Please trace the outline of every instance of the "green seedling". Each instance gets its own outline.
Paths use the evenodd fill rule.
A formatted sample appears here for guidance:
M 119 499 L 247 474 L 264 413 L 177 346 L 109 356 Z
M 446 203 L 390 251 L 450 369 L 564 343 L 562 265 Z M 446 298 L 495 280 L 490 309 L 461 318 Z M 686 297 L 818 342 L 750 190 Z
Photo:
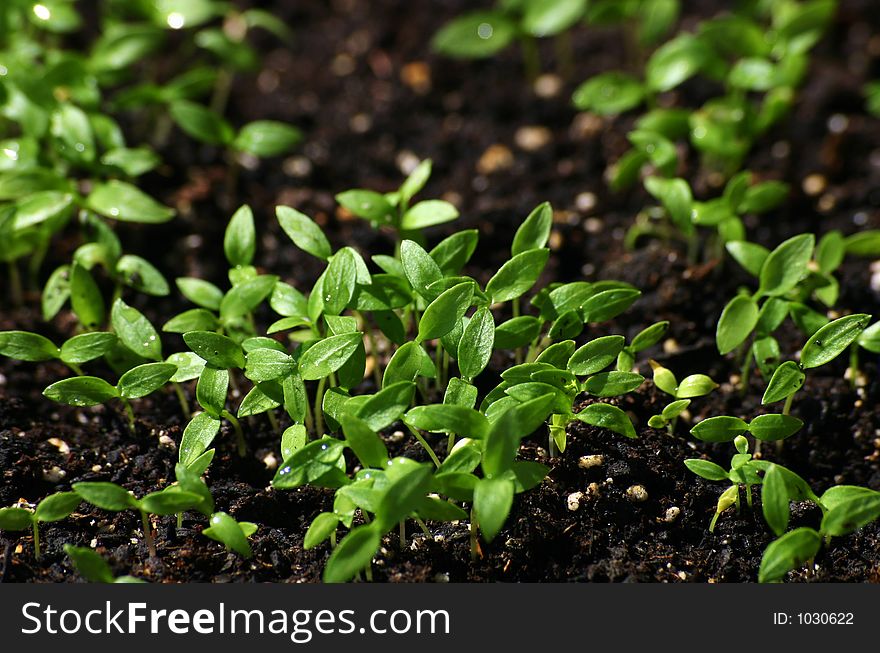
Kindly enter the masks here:
M 87 407 L 106 403 L 112 400 L 119 400 L 124 408 L 130 428 L 135 429 L 135 416 L 130 400 L 144 397 L 158 390 L 166 384 L 176 372 L 176 366 L 168 363 L 147 363 L 135 367 L 122 375 L 115 386 L 101 378 L 93 376 L 79 376 L 66 379 L 53 383 L 44 390 L 43 395 L 54 401 L 77 407 Z
M 258 525 L 248 522 L 238 522 L 224 512 L 216 512 L 209 519 L 210 526 L 202 531 L 204 535 L 223 544 L 228 549 L 237 553 L 248 560 L 253 554 L 248 538 L 258 530 Z
M 73 484 L 73 489 L 79 498 L 103 510 L 118 512 L 132 509 L 140 512 L 144 536 L 150 557 L 156 557 L 156 548 L 149 517 L 151 514 L 157 516 L 174 515 L 183 511 L 202 508 L 205 499 L 203 495 L 183 490 L 180 486 L 171 486 L 164 490 L 150 493 L 139 499 L 123 487 L 111 482 L 80 482 Z
M 692 399 L 707 395 L 719 386 L 711 378 L 703 374 L 697 374 L 689 375 L 679 382 L 672 371 L 664 367 L 651 359 L 650 364 L 653 371 L 653 380 L 655 387 L 673 398 L 673 401 L 666 405 L 660 413 L 652 416 L 648 422 L 649 426 L 657 429 L 666 428 L 670 436 L 674 434 L 679 417 L 689 408 Z
M 39 528 L 40 522 L 52 522 L 64 520 L 75 511 L 82 501 L 80 497 L 74 492 L 58 492 L 44 498 L 33 511 L 19 507 L 0 508 L 0 531 L 17 531 L 31 529 L 33 536 L 34 555 L 38 559 L 41 554 Z
M 86 580 L 93 583 L 136 584 L 145 583 L 146 581 L 129 575 L 115 576 L 110 566 L 102 556 L 90 548 L 64 544 L 64 550 L 77 572 Z
M 111 351 L 118 341 L 114 333 L 99 332 L 83 333 L 66 340 L 60 348 L 47 338 L 38 334 L 24 331 L 0 331 L 0 355 L 16 360 L 31 362 L 42 362 L 52 360 L 60 360 L 78 375 L 83 375 L 81 365 L 102 357 Z

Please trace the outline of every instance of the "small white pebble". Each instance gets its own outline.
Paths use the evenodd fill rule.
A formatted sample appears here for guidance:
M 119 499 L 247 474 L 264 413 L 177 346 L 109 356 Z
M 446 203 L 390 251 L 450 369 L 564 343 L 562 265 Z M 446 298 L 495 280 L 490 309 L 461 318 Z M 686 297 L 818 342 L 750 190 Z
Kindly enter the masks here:
M 102 467 L 100 464 L 96 464 L 91 467 L 91 471 L 97 473 L 102 471 Z
M 676 340 L 673 338 L 667 338 L 663 343 L 663 349 L 664 353 L 670 354 L 675 353 L 679 351 L 680 347 Z
M 546 146 L 552 139 L 552 133 L 548 128 L 541 126 L 522 126 L 515 133 L 514 140 L 517 146 L 522 149 L 528 151 L 536 151 Z
M 167 449 L 174 451 L 178 448 L 175 442 L 171 437 L 166 434 L 164 434 L 159 437 L 159 447 Z
M 98 542 L 97 538 L 93 538 L 90 542 L 90 548 L 96 548 L 98 544 Z
M 568 495 L 566 503 L 569 510 L 574 512 L 580 508 L 580 501 L 584 496 L 584 492 L 574 492 Z
M 405 434 L 401 430 L 396 430 L 389 436 L 389 440 L 393 443 L 401 442 L 405 438 Z
M 645 502 L 648 498 L 648 493 L 645 487 L 637 484 L 629 487 L 626 491 L 626 495 L 629 500 L 633 502 Z
M 593 454 L 595 455 L 586 455 L 579 458 L 578 462 L 578 466 L 583 469 L 587 469 L 602 465 L 604 462 L 604 455 Z
M 435 583 L 450 583 L 450 577 L 449 573 L 445 572 L 436 573 L 433 579 Z
M 58 449 L 60 453 L 65 454 L 70 454 L 70 448 L 68 444 L 64 441 L 58 438 L 51 438 L 47 441 Z
M 43 480 L 47 482 L 54 483 L 59 482 L 66 477 L 67 473 L 61 469 L 57 466 L 53 466 L 51 469 L 43 471 Z
M 554 74 L 542 74 L 534 81 L 534 91 L 537 96 L 546 99 L 552 98 L 559 94 L 563 86 L 563 82 L 562 78 Z
M 664 521 L 667 523 L 672 523 L 676 521 L 680 515 L 681 511 L 677 506 L 672 506 L 666 510 L 664 517 Z
M 270 453 L 266 455 L 263 459 L 264 464 L 268 470 L 274 470 L 278 465 L 278 461 L 274 454 L 270 452 Z

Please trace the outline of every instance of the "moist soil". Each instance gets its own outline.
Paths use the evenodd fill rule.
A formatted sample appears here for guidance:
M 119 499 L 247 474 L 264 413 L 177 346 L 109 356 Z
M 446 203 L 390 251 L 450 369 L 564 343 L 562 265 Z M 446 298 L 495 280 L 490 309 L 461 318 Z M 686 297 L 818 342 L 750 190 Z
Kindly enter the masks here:
M 269 7 L 295 31 L 291 45 L 259 35 L 262 69 L 234 79 L 227 116 L 237 125 L 257 118 L 288 120 L 305 130 L 305 142 L 292 157 L 244 163 L 234 184 L 222 153 L 173 135 L 162 152 L 165 166 L 145 180 L 146 189 L 179 211 L 179 218 L 163 226 L 117 226 L 125 248 L 153 260 L 169 278 L 196 275 L 223 284 L 222 234 L 232 209 L 245 202 L 253 206 L 261 234 L 257 262 L 305 291 L 321 270 L 286 240 L 272 217 L 275 204 L 295 205 L 321 223 L 334 245 L 354 244 L 368 253 L 391 253 L 394 240 L 337 209 L 332 195 L 349 187 L 394 190 L 413 160 L 431 157 L 435 170 L 423 196 L 448 198 L 463 214 L 454 228 L 479 228 L 482 241 L 466 272 L 485 282 L 503 260 L 516 225 L 538 203 L 548 199 L 556 209 L 551 261 L 542 282 L 615 279 L 635 284 L 644 295 L 616 321 L 588 328 L 589 338 L 614 332 L 630 336 L 657 320 L 671 321 L 668 341 L 646 353 L 682 376 L 704 371 L 722 384 L 710 397 L 696 399 L 674 435 L 647 428 L 647 420 L 667 403 L 650 383 L 618 401 L 636 423 L 639 437 L 630 439 L 579 423 L 571 424 L 565 453 L 550 460 L 544 432 L 526 439 L 520 456 L 550 465 L 550 475 L 538 488 L 517 498 L 505 528 L 471 560 L 467 523 L 431 524 L 432 540 L 417 530 L 387 536 L 374 565 L 375 581 L 565 581 L 754 582 L 763 550 L 773 538 L 761 515 L 757 491 L 753 509 L 724 513 L 713 533 L 707 529 L 723 485 L 698 479 L 683 466 L 684 459 L 702 456 L 726 465 L 733 448 L 694 442 L 686 433 L 695 420 L 721 414 L 752 416 L 763 410 L 759 402 L 765 380 L 755 374 L 746 393 L 736 391 L 737 363 L 716 353 L 713 328 L 724 304 L 749 279 L 731 260 L 688 263 L 681 243 L 645 239 L 632 251 L 623 246 L 625 230 L 650 200 L 641 189 L 612 194 L 602 175 L 625 150 L 632 117 L 601 119 L 577 114 L 568 100 L 577 82 L 604 70 L 636 65 L 618 29 L 575 29 L 571 76 L 558 75 L 552 42 L 540 46 L 554 95 L 538 94 L 524 75 L 516 47 L 486 62 L 455 62 L 431 54 L 429 38 L 446 20 L 475 3 L 359 0 L 295 3 L 278 0 Z M 29 534 L 3 533 L 0 542 L 0 582 L 58 582 L 79 580 L 62 550 L 63 543 L 97 546 L 117 571 L 157 582 L 246 581 L 318 582 L 329 547 L 302 550 L 303 537 L 313 517 L 332 506 L 331 491 L 309 488 L 280 492 L 268 487 L 280 457 L 277 435 L 262 416 L 244 422 L 250 451 L 240 459 L 225 425 L 207 479 L 219 509 L 260 526 L 252 540 L 255 557 L 247 562 L 200 534 L 205 519 L 188 513 L 179 530 L 171 517 L 154 520 L 159 557 L 149 560 L 136 514 L 111 514 L 86 505 L 65 521 L 42 525 L 43 556 L 35 561 Z M 747 218 L 749 238 L 770 247 L 797 232 L 880 228 L 880 128 L 864 109 L 861 87 L 880 73 L 880 25 L 869 0 L 841 0 L 837 21 L 811 56 L 811 68 L 792 115 L 757 145 L 745 163 L 759 178 L 784 180 L 793 188 L 789 201 L 769 214 Z M 36 501 L 77 481 L 113 480 L 141 495 L 164 487 L 172 477 L 184 420 L 173 393 L 137 401 L 135 433 L 115 406 L 80 409 L 52 404 L 40 396 L 43 388 L 69 373 L 61 365 L 20 363 L 0 361 L 0 505 Z M 791 411 L 806 424 L 780 451 L 765 446 L 764 456 L 801 474 L 820 493 L 833 484 L 854 483 L 880 490 L 880 425 L 877 356 L 863 360 L 864 384 L 855 391 L 844 378 L 845 362 L 839 361 L 813 372 Z M 880 526 L 873 524 L 821 551 L 814 570 L 789 573 L 789 581 L 879 581 Z M 870 261 L 853 259 L 842 266 L 840 308 L 880 315 Z M 59 340 L 73 335 L 74 321 L 63 314 L 48 326 L 39 319 L 38 295 L 31 293 L 24 308 L 0 298 L 0 329 L 33 329 Z M 175 293 L 159 301 L 125 297 L 158 324 L 189 306 Z M 678 173 L 692 180 L 699 197 L 712 197 L 714 180 L 687 157 Z M 691 82 L 665 101 L 695 106 L 718 89 Z M 55 242 L 42 271 L 43 278 L 81 242 L 73 232 Z M 391 428 L 384 435 L 391 453 L 427 460 L 424 451 Z M 724 2 L 690 2 L 682 26 L 716 14 Z M 818 510 L 807 504 L 793 506 L 792 526 L 818 524 Z M 781 340 L 783 352 L 795 353 L 804 339 L 786 325 Z M 496 355 L 485 375 L 486 388 L 509 361 Z M 164 337 L 166 354 L 182 347 L 178 336 Z M 583 456 L 601 456 L 592 468 L 578 463 Z M 449 231 L 439 227 L 428 235 L 433 244 Z

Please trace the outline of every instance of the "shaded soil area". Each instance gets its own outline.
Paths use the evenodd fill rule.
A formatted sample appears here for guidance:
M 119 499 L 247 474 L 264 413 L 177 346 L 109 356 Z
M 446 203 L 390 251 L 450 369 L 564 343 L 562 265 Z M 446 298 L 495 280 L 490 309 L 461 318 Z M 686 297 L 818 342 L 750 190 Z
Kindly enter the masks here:
M 539 95 L 524 76 L 516 47 L 486 62 L 456 62 L 437 58 L 429 49 L 430 34 L 471 2 L 458 1 L 346 0 L 299 2 L 275 1 L 274 10 L 296 33 L 291 45 L 260 36 L 263 69 L 235 79 L 229 109 L 234 124 L 261 118 L 288 120 L 304 129 L 306 141 L 293 157 L 244 164 L 237 186 L 229 188 L 223 153 L 172 137 L 161 172 L 147 178 L 147 189 L 180 211 L 180 218 L 160 227 L 118 227 L 127 250 L 153 260 L 168 277 L 199 276 L 223 284 L 222 234 L 231 211 L 242 202 L 252 204 L 260 230 L 257 264 L 306 291 L 320 272 L 317 262 L 292 247 L 273 219 L 275 204 L 293 205 L 321 222 L 334 244 L 354 244 L 365 253 L 392 253 L 393 240 L 337 209 L 332 195 L 349 187 L 395 190 L 414 160 L 431 157 L 436 165 L 424 195 L 454 201 L 463 215 L 454 228 L 479 228 L 482 240 L 466 272 L 485 282 L 505 257 L 514 228 L 536 204 L 549 199 L 556 212 L 546 281 L 617 279 L 637 285 L 644 296 L 613 323 L 588 328 L 585 336 L 636 332 L 659 319 L 672 322 L 668 341 L 647 353 L 679 375 L 706 372 L 723 385 L 709 397 L 695 400 L 675 438 L 645 425 L 666 403 L 650 383 L 619 402 L 637 424 L 640 438 L 632 440 L 578 423 L 571 425 L 566 453 L 548 461 L 545 433 L 526 439 L 521 455 L 550 465 L 552 472 L 539 488 L 518 498 L 503 532 L 471 561 L 467 524 L 432 524 L 433 541 L 413 528 L 402 547 L 396 534 L 387 537 L 374 566 L 375 579 L 386 581 L 755 581 L 763 549 L 771 539 L 756 492 L 754 510 L 724 514 L 713 534 L 707 528 L 723 485 L 698 479 L 683 466 L 684 459 L 705 456 L 724 466 L 733 447 L 698 443 L 683 437 L 694 420 L 720 414 L 753 416 L 761 412 L 762 378 L 753 378 L 745 396 L 732 386 L 739 369 L 714 348 L 714 325 L 726 300 L 751 280 L 730 260 L 688 266 L 681 243 L 645 241 L 633 252 L 623 248 L 625 230 L 650 199 L 640 189 L 617 194 L 608 191 L 604 170 L 625 151 L 634 116 L 600 119 L 576 113 L 568 99 L 577 82 L 603 70 L 634 66 L 618 30 L 576 29 L 573 40 L 575 69 L 570 78 L 544 78 L 559 87 L 554 95 Z M 0 534 L 0 582 L 76 580 L 62 544 L 96 545 L 118 571 L 154 581 L 318 581 L 329 549 L 302 550 L 303 537 L 312 518 L 333 505 L 329 490 L 275 491 L 268 486 L 280 457 L 277 435 L 263 416 L 244 421 L 250 455 L 239 459 L 225 425 L 207 480 L 219 509 L 260 526 L 252 541 L 255 557 L 247 562 L 199 534 L 205 520 L 189 514 L 179 530 L 171 518 L 155 521 L 159 557 L 148 560 L 136 514 L 110 514 L 84 505 L 69 520 L 42 526 L 43 557 L 34 561 L 29 535 Z M 869 0 L 842 0 L 837 23 L 816 50 L 795 112 L 755 148 L 746 163 L 759 177 L 791 183 L 791 199 L 776 211 L 746 220 L 750 239 L 770 247 L 796 232 L 880 228 L 880 127 L 864 110 L 861 86 L 880 75 L 880 24 Z M 51 404 L 39 393 L 68 372 L 61 366 L 0 361 L 0 505 L 39 499 L 82 480 L 111 480 L 143 495 L 170 482 L 184 422 L 175 395 L 168 393 L 136 402 L 138 421 L 135 435 L 115 407 L 77 409 Z M 880 490 L 880 420 L 877 359 L 864 360 L 866 385 L 855 392 L 845 379 L 842 359 L 812 374 L 792 410 L 806 425 L 778 454 L 770 447 L 764 454 L 802 475 L 819 493 L 834 484 L 854 483 Z M 880 526 L 875 524 L 822 550 L 815 571 L 790 574 L 794 581 L 879 581 Z M 852 259 L 839 272 L 843 310 L 880 314 L 880 295 L 872 286 L 870 261 Z M 51 325 L 41 324 L 34 295 L 26 309 L 13 309 L 0 297 L 0 329 L 35 329 L 58 340 L 72 335 L 72 321 L 62 316 Z M 188 305 L 177 293 L 158 301 L 125 296 L 158 324 Z M 681 172 L 705 199 L 717 192 L 694 158 L 684 160 Z M 427 460 L 423 450 L 391 429 L 385 435 L 392 453 Z M 697 105 L 712 90 L 690 83 L 668 101 Z M 684 27 L 713 14 L 726 3 L 699 2 L 682 18 Z M 73 234 L 51 251 L 44 273 L 66 259 L 78 242 Z M 807 506 L 793 506 L 792 525 L 817 525 L 818 513 Z M 787 325 L 780 339 L 784 352 L 795 352 L 804 339 Z M 553 44 L 542 44 L 546 70 L 555 71 Z M 179 337 L 164 337 L 167 354 L 182 346 Z M 497 374 L 506 361 L 495 359 L 487 375 Z M 441 228 L 429 232 L 433 244 L 449 231 Z

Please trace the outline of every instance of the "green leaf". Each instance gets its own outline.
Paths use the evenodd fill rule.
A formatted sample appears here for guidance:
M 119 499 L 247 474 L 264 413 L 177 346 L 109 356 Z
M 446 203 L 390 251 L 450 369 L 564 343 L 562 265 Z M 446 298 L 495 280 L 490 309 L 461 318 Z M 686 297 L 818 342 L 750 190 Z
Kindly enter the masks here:
M 390 360 L 383 375 L 382 386 L 386 387 L 401 381 L 413 381 L 418 377 L 436 378 L 437 372 L 434 362 L 418 342 L 410 341 L 399 347 Z
M 196 390 L 196 398 L 200 405 L 214 418 L 219 418 L 225 409 L 226 399 L 229 382 L 229 373 L 227 369 L 214 367 L 207 365 L 203 369 L 199 377 Z
M 0 531 L 13 531 L 26 530 L 32 528 L 33 522 L 33 514 L 26 509 L 14 507 L 0 508 Z
M 660 321 L 644 329 L 633 338 L 628 348 L 634 352 L 639 352 L 657 344 L 668 331 L 669 325 L 669 321 Z
M 683 399 L 697 397 L 706 395 L 719 386 L 709 377 L 702 374 L 694 374 L 683 379 L 676 390 L 675 397 L 678 399 Z
M 384 195 L 371 190 L 353 189 L 336 195 L 335 199 L 341 205 L 355 215 L 378 225 L 394 224 L 395 209 Z
M 235 285 L 224 297 L 220 306 L 220 314 L 222 319 L 226 321 L 247 315 L 256 309 L 273 291 L 279 277 L 272 275 L 261 275 Z
M 630 307 L 642 295 L 639 290 L 632 288 L 613 288 L 596 293 L 583 303 L 582 310 L 584 322 L 599 323 L 612 319 Z
M 458 348 L 457 359 L 462 376 L 471 380 L 481 373 L 488 363 L 494 346 L 495 332 L 494 320 L 491 311 L 486 307 L 482 307 L 474 313 L 464 330 L 463 336 Z
M 779 471 L 778 466 L 771 464 L 764 475 L 761 494 L 763 515 L 767 523 L 778 537 L 784 533 L 788 526 L 790 514 L 788 489 L 783 476 Z
M 156 362 L 140 365 L 123 374 L 117 385 L 120 396 L 127 399 L 136 399 L 150 394 L 165 385 L 177 371 L 177 367 L 173 364 Z
M 350 413 L 342 414 L 341 421 L 346 440 L 363 466 L 383 469 L 388 460 L 388 453 L 384 444 L 377 434 L 365 421 Z
M 801 234 L 785 241 L 770 253 L 762 265 L 759 277 L 760 281 L 758 293 L 762 295 L 773 296 L 780 296 L 794 288 L 807 273 L 807 268 L 812 256 L 815 239 L 812 234 Z
M 533 286 L 538 279 L 546 264 L 549 257 L 549 250 L 543 248 L 528 250 L 516 255 L 505 263 L 489 281 L 486 286 L 486 292 L 491 298 L 493 303 L 504 302 L 521 296 Z
M 227 145 L 232 144 L 235 134 L 230 124 L 218 114 L 208 108 L 187 100 L 180 99 L 172 102 L 169 107 L 169 113 L 177 125 L 188 135 L 197 140 L 210 145 Z
M 568 369 L 577 376 L 587 376 L 600 371 L 614 362 L 617 356 L 623 349 L 625 345 L 625 337 L 613 335 L 597 338 L 587 343 L 574 352 L 567 365 Z
M 72 489 L 85 501 L 101 509 L 109 511 L 116 512 L 138 507 L 138 501 L 126 490 L 117 484 L 108 482 L 81 482 L 72 484 Z
M 471 282 L 464 282 L 450 288 L 443 292 L 427 306 L 419 321 L 418 334 L 418 341 L 423 341 L 442 337 L 451 331 L 461 319 L 471 304 L 475 284 Z
M 439 293 L 428 290 L 430 285 L 443 279 L 443 274 L 439 266 L 423 248 L 411 240 L 402 240 L 400 247 L 400 259 L 407 279 L 410 283 L 414 291 L 427 301 L 432 301 Z
M 399 419 L 412 403 L 416 385 L 410 381 L 401 381 L 385 387 L 364 401 L 357 410 L 356 415 L 366 423 L 372 430 L 379 431 L 386 428 Z
M 266 381 L 255 384 L 242 401 L 239 407 L 237 414 L 238 418 L 261 414 L 279 407 L 283 402 L 283 391 L 281 383 L 274 381 Z
M 877 492 L 868 488 L 860 486 L 842 485 L 831 487 L 823 493 L 819 501 L 826 510 L 832 510 L 841 505 L 855 498 L 877 496 Z
M 51 522 L 63 520 L 75 511 L 82 501 L 82 498 L 75 492 L 58 492 L 48 496 L 41 501 L 37 507 L 34 517 L 39 521 L 44 522 Z
M 726 442 L 733 441 L 736 437 L 745 433 L 749 428 L 749 424 L 743 420 L 735 417 L 727 416 L 716 416 L 703 420 L 691 429 L 691 434 L 702 441 L 711 442 Z
M 198 355 L 214 367 L 226 369 L 240 369 L 246 367 L 245 357 L 241 347 L 230 338 L 210 331 L 195 331 L 184 334 L 183 338 L 186 344 Z
M 802 565 L 809 560 L 815 557 L 821 547 L 821 535 L 811 528 L 802 527 L 794 530 L 784 535 L 773 542 L 765 549 L 759 571 L 759 583 L 782 581 L 786 573 Z
M 837 319 L 822 327 L 812 335 L 802 349 L 801 358 L 801 365 L 805 370 L 821 366 L 833 360 L 855 341 L 869 325 L 871 316 L 864 314 L 854 314 Z
M 189 422 L 184 430 L 178 452 L 180 462 L 188 466 L 198 459 L 208 448 L 213 441 L 220 429 L 220 420 L 205 412 L 198 414 Z
M 43 391 L 43 395 L 54 401 L 73 406 L 91 406 L 101 404 L 120 396 L 116 388 L 100 378 L 89 376 L 80 376 L 62 380 L 52 384 Z
M 607 429 L 630 438 L 636 438 L 637 434 L 629 418 L 624 411 L 617 407 L 609 404 L 601 403 L 595 403 L 588 406 L 574 416 L 579 420 L 594 426 Z
M 335 513 L 325 512 L 316 516 L 309 527 L 304 537 L 303 547 L 306 551 L 319 545 L 330 537 L 337 529 L 340 523 L 339 517 Z
M 429 158 L 420 162 L 412 171 L 400 187 L 399 192 L 403 204 L 408 204 L 412 198 L 422 190 L 430 177 L 432 169 L 432 162 Z
M 356 332 L 329 337 L 317 342 L 304 352 L 300 358 L 299 363 L 300 374 L 304 380 L 316 380 L 326 377 L 340 368 L 350 358 L 361 343 L 363 338 L 362 333 Z
M 86 328 L 95 328 L 103 322 L 105 313 L 105 307 L 102 295 L 90 272 L 79 264 L 74 263 L 71 269 L 70 286 L 71 305 L 76 316 Z
M 322 578 L 325 583 L 338 583 L 348 581 L 370 564 L 381 544 L 381 534 L 373 523 L 356 527 L 346 536 L 332 552 L 325 566 Z
M 455 405 L 470 408 L 474 408 L 478 394 L 476 386 L 457 377 L 453 377 L 449 381 L 444 396 L 443 403 L 447 405 Z
M 86 204 L 89 209 L 103 216 L 121 221 L 151 224 L 164 223 L 171 219 L 175 214 L 174 210 L 160 204 L 134 186 L 125 182 L 112 180 L 95 186 L 86 199 Z
M 763 183 L 757 184 L 747 189 L 744 197 L 742 201 L 736 208 L 737 212 L 741 214 L 752 213 L 762 213 L 768 211 L 777 206 L 785 199 L 789 191 L 788 185 L 782 182 L 776 181 L 769 181 Z
M 484 478 L 479 481 L 474 489 L 474 511 L 485 541 L 490 542 L 496 536 L 503 526 L 511 509 L 514 495 L 514 487 L 511 480 L 503 478 Z
M 661 412 L 662 419 L 670 420 L 676 418 L 688 408 L 691 402 L 690 398 L 682 400 L 676 400 L 671 402 L 666 406 L 665 406 Z
M 874 257 L 880 256 L 880 230 L 876 229 L 871 229 L 867 230 L 862 230 L 845 238 L 846 254 L 857 256 Z
M 148 494 L 140 500 L 140 507 L 142 511 L 161 516 L 177 514 L 186 510 L 195 509 L 202 503 L 202 497 L 197 494 L 183 491 L 176 487 L 172 486 L 163 491 L 159 491 Z
M 42 318 L 47 322 L 52 320 L 71 296 L 70 283 L 71 268 L 66 264 L 55 269 L 51 274 L 43 290 L 41 298 Z
M 494 345 L 494 349 L 512 349 L 530 344 L 533 340 L 539 336 L 542 323 L 540 319 L 536 317 L 526 315 L 513 318 L 497 326 L 495 330 Z
M 689 459 L 684 461 L 685 466 L 696 475 L 711 481 L 722 481 L 728 479 L 728 472 L 718 465 L 710 461 L 699 459 Z
M 743 295 L 737 295 L 725 307 L 718 322 L 716 332 L 716 343 L 720 354 L 724 355 L 732 351 L 746 340 L 754 329 L 758 321 L 759 311 L 757 303 L 750 297 Z
M 533 0 L 524 4 L 524 13 L 522 21 L 522 28 L 529 34 L 539 38 L 556 35 L 570 28 L 583 18 L 587 8 L 588 0 Z
M 384 490 L 376 510 L 376 518 L 377 528 L 386 531 L 394 526 L 411 514 L 416 508 L 417 504 L 430 488 L 432 477 L 432 468 L 428 465 L 414 463 L 405 459 L 400 458 L 389 461 L 387 473 L 391 474 L 393 466 L 402 462 L 410 462 L 411 464 L 396 470 L 399 476 Z
M 34 333 L 23 331 L 5 331 L 0 333 L 0 355 L 17 360 L 35 362 L 50 360 L 59 357 L 60 351 L 56 345 L 43 336 Z
M 320 227 L 310 218 L 304 214 L 292 208 L 279 205 L 276 209 L 276 215 L 280 225 L 291 240 L 302 250 L 320 259 L 327 260 L 332 253 L 332 249 L 326 237 Z
M 518 228 L 514 236 L 510 254 L 515 256 L 526 251 L 544 248 L 549 238 L 552 225 L 553 212 L 549 202 L 544 202 L 534 209 Z
M 79 547 L 68 544 L 64 544 L 64 550 L 67 555 L 72 561 L 77 571 L 82 577 L 90 582 L 99 583 L 114 583 L 114 577 L 111 569 L 108 563 L 97 553 L 88 547 Z
M 744 241 L 730 241 L 725 243 L 725 247 L 730 255 L 750 274 L 758 278 L 763 266 L 770 253 L 767 249 L 760 245 Z
M 297 451 L 305 446 L 308 441 L 308 434 L 303 424 L 295 424 L 285 429 L 282 435 L 280 450 L 283 459 L 287 460 Z
M 217 317 L 212 313 L 205 309 L 198 308 L 185 311 L 177 315 L 172 318 L 162 326 L 162 331 L 170 333 L 184 333 L 196 331 L 212 331 L 220 328 L 220 323 Z
M 176 284 L 181 293 L 190 301 L 203 308 L 214 311 L 219 310 L 221 302 L 223 298 L 223 293 L 218 287 L 211 283 L 198 278 L 186 277 L 176 278 Z
M 517 26 L 501 12 L 477 11 L 461 15 L 445 25 L 433 36 L 432 45 L 434 50 L 450 57 L 468 59 L 488 58 L 508 46 L 517 35 Z
M 593 375 L 586 379 L 582 385 L 582 390 L 596 397 L 610 397 L 619 396 L 634 391 L 639 388 L 644 381 L 644 377 L 637 373 L 621 371 L 612 371 Z
M 151 263 L 140 257 L 132 255 L 124 255 L 118 261 L 114 271 L 124 284 L 141 292 L 155 296 L 166 296 L 171 291 L 164 277 Z
M 439 432 L 452 433 L 465 437 L 475 439 L 481 439 L 485 438 L 489 429 L 489 423 L 484 415 L 470 407 L 451 404 L 429 404 L 431 405 L 418 406 L 408 411 L 404 418 L 405 422 L 414 428 L 430 432 Z
M 440 200 L 426 200 L 413 205 L 402 217 L 400 228 L 404 230 L 416 230 L 453 221 L 459 217 L 459 212 L 453 205 L 448 202 Z
M 645 187 L 654 197 L 660 201 L 670 218 L 682 233 L 687 235 L 695 232 L 692 218 L 693 204 L 693 198 L 690 186 L 685 180 L 680 178 L 670 179 L 652 176 L 645 179 Z
M 465 264 L 469 261 L 475 250 L 478 242 L 479 232 L 473 229 L 457 232 L 446 238 L 430 251 L 429 255 L 436 263 L 444 274 L 457 274 Z
M 157 361 L 162 359 L 162 350 L 161 341 L 157 332 L 147 318 L 138 310 L 125 304 L 121 299 L 116 299 L 111 310 L 111 323 L 120 341 L 133 352 L 142 357 Z
M 487 477 L 496 477 L 510 469 L 519 448 L 520 440 L 532 433 L 543 424 L 553 408 L 556 398 L 556 394 L 548 394 L 507 409 L 493 422 L 487 435 L 482 463 L 482 468 Z
M 580 85 L 573 94 L 572 100 L 576 108 L 582 111 L 591 111 L 600 115 L 616 115 L 637 107 L 642 103 L 645 97 L 645 89 L 641 81 L 631 75 L 615 71 L 611 71 L 594 76 Z
M 701 39 L 690 34 L 684 33 L 669 41 L 655 51 L 648 61 L 645 70 L 646 83 L 650 90 L 658 92 L 669 91 L 699 72 L 707 62 L 710 55 L 708 47 Z
M 343 248 L 332 257 L 323 278 L 321 289 L 321 299 L 324 308 L 324 312 L 330 315 L 339 315 L 348 305 L 354 294 L 357 281 L 357 272 L 355 256 L 350 248 Z
M 81 364 L 101 357 L 108 353 L 117 342 L 116 334 L 101 332 L 91 332 L 77 335 L 64 342 L 60 349 L 60 359 L 66 363 Z M 2 335 L 0 335 L 0 343 L 2 343 Z
M 831 274 L 840 266 L 844 259 L 846 252 L 846 244 L 843 235 L 836 229 L 825 234 L 820 240 L 817 246 L 815 254 L 815 259 L 819 267 L 819 271 L 825 274 Z
M 223 544 L 229 549 L 248 559 L 254 556 L 243 527 L 230 516 L 224 512 L 217 512 L 212 515 L 210 521 L 210 526 L 202 531 L 204 535 Z
M 277 156 L 287 153 L 297 145 L 303 138 L 302 132 L 297 128 L 282 122 L 266 120 L 261 120 L 246 124 L 238 133 L 233 143 L 233 147 L 238 150 L 249 153 L 260 158 L 265 158 Z
M 822 532 L 832 536 L 840 536 L 847 535 L 864 526 L 880 518 L 880 493 L 869 494 L 865 493 L 852 496 L 829 509 L 823 518 L 821 528 Z
M 57 140 L 57 148 L 59 153 L 66 158 L 75 162 L 92 163 L 95 158 L 95 144 L 94 135 L 87 115 L 83 110 L 72 104 L 64 103 L 51 115 L 51 133 Z
M 256 235 L 253 214 L 249 206 L 243 205 L 235 213 L 228 224 L 224 237 L 224 252 L 229 263 L 233 266 L 243 266 L 250 265 L 254 255 L 256 244 Z
M 288 375 L 295 370 L 296 364 L 291 356 L 285 352 L 267 348 L 258 348 L 248 353 L 245 374 L 247 378 L 257 383 L 274 380 Z
M 757 417 L 752 420 L 749 425 L 749 431 L 756 439 L 764 441 L 775 441 L 787 438 L 799 431 L 803 425 L 803 421 L 797 418 L 788 415 L 780 414 L 765 414 Z

